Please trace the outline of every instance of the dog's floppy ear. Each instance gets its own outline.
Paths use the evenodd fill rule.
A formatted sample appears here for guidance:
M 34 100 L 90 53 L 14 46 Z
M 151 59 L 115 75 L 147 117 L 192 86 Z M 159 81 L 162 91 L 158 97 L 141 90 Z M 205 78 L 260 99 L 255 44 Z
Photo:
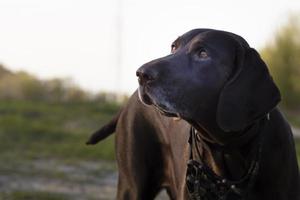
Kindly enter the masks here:
M 245 128 L 256 120 L 264 116 L 274 108 L 280 102 L 280 93 L 271 76 L 270 75 L 266 65 L 255 50 L 251 48 L 247 48 L 247 50 L 244 50 L 243 55 L 238 55 L 237 61 L 237 71 L 227 83 L 220 94 L 217 112 L 217 121 L 219 126 L 225 131 L 239 131 Z

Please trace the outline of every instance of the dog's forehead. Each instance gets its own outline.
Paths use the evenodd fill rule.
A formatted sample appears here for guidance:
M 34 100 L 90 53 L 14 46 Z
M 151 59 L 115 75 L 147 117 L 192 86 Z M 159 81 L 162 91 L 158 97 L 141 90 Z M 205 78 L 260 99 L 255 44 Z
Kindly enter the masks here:
M 214 29 L 194 29 L 185 33 L 176 39 L 181 43 L 184 44 L 186 44 L 190 41 L 196 36 L 202 33 L 213 30 Z
M 228 34 L 228 33 L 220 31 L 206 31 L 208 32 L 203 32 L 198 34 L 191 39 L 187 44 L 187 45 L 192 46 L 195 44 L 199 44 L 203 43 L 204 44 L 217 45 L 220 47 L 232 47 L 236 45 L 237 43 L 237 42 L 233 36 Z
M 173 42 L 179 44 L 180 46 L 184 46 L 192 42 L 196 42 L 200 40 L 204 40 L 208 41 L 210 40 L 213 42 L 223 42 L 238 43 L 242 46 L 246 48 L 250 47 L 249 46 L 245 39 L 240 36 L 233 33 L 220 30 L 210 29 L 194 29 L 192 30 L 187 32 L 178 38 Z

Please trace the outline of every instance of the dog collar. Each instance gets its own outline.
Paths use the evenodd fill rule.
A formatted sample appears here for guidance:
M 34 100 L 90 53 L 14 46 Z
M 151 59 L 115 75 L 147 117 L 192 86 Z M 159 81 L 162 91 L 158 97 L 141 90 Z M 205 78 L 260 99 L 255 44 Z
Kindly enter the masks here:
M 243 200 L 247 196 L 248 192 L 252 187 L 258 172 L 262 150 L 263 134 L 259 134 L 258 141 L 254 148 L 254 157 L 250 164 L 247 173 L 241 179 L 236 181 L 228 180 L 218 175 L 208 166 L 204 162 L 201 158 L 200 151 L 197 145 L 197 133 L 195 129 L 191 126 L 189 142 L 190 146 L 190 159 L 187 165 L 186 183 L 190 198 L 190 199 L 195 200 L 236 200 Z M 193 154 L 193 148 L 195 148 L 199 158 L 199 160 L 195 160 Z M 262 120 L 262 121 L 264 127 L 266 122 L 270 118 L 267 115 L 266 120 Z

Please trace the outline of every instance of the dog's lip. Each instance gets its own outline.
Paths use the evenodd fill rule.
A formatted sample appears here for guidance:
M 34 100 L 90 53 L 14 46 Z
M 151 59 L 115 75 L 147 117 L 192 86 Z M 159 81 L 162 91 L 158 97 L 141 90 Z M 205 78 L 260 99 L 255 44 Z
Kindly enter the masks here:
M 139 99 L 142 103 L 148 106 L 152 105 L 153 103 L 152 99 L 150 97 L 146 92 L 144 87 L 142 86 L 141 85 L 138 89 L 138 93 Z
M 178 113 L 171 112 L 166 109 L 162 106 L 161 106 L 151 98 L 151 97 L 147 92 L 145 87 L 141 86 L 138 89 L 138 93 L 140 101 L 147 106 L 154 106 L 155 109 L 159 111 L 162 115 L 169 117 L 181 118 L 180 114 Z
M 170 117 L 178 118 L 180 119 L 181 117 L 179 113 L 175 113 L 168 111 L 164 109 L 160 106 L 156 105 L 158 104 L 153 104 L 156 109 L 162 114 L 165 116 Z
M 144 104 L 148 105 L 152 105 L 153 103 L 152 99 L 149 97 L 150 96 L 145 93 L 144 94 L 143 92 L 142 97 L 141 99 Z

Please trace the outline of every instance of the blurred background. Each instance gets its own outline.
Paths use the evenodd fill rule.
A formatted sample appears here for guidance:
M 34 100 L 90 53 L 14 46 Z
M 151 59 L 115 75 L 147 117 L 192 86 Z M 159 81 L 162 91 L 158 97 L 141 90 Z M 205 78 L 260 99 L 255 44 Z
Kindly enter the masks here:
M 299 156 L 300 154 L 300 93 L 300 1 L 292 0 L 240 1 L 236 0 L 218 1 L 189 0 L 183 1 L 175 0 L 153 1 L 137 0 L 50 0 L 0 0 L 0 199 L 43 199 L 47 200 L 70 199 L 114 199 L 117 177 L 114 156 L 113 136 L 95 146 L 86 146 L 85 142 L 92 132 L 109 120 L 137 87 L 135 70 L 144 63 L 158 57 L 166 55 L 170 52 L 170 43 L 180 35 L 194 28 L 214 28 L 233 32 L 242 36 L 261 53 L 282 93 L 281 108 L 293 126 Z

